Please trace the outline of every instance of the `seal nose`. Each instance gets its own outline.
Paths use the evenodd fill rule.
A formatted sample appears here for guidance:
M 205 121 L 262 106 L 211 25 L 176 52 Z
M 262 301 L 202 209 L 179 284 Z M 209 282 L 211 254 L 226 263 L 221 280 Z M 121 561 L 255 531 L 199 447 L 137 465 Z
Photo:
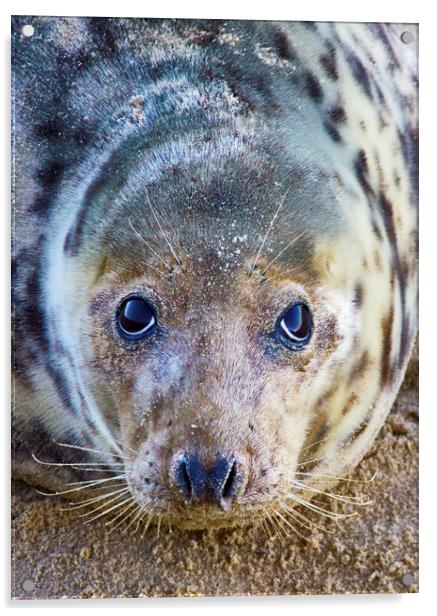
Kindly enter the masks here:
M 179 460 L 175 473 L 175 483 L 183 492 L 188 501 L 193 503 L 204 502 L 208 502 L 219 505 L 224 509 L 228 509 L 237 493 L 237 465 L 235 461 L 230 461 L 224 457 L 220 457 L 210 469 L 206 469 L 198 456 L 194 454 L 185 456 Z

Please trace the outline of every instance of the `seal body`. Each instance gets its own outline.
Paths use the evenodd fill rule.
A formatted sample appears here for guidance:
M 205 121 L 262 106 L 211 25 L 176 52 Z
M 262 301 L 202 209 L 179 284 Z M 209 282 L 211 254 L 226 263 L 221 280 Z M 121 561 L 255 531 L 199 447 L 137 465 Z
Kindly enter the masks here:
M 52 490 L 70 492 L 66 483 L 90 480 L 81 487 L 104 487 L 95 473 L 112 469 L 115 485 L 123 485 L 107 508 L 187 526 L 207 527 L 245 523 L 306 501 L 352 470 L 371 445 L 391 407 L 403 377 L 416 331 L 417 259 L 417 107 L 416 43 L 403 44 L 400 25 L 83 18 L 15 17 L 13 21 L 14 364 L 13 465 L 15 476 Z M 123 339 L 117 319 L 130 297 L 153 307 L 154 330 L 143 339 Z M 282 314 L 298 304 L 311 314 L 311 338 L 305 345 L 288 347 L 277 333 Z M 21 27 L 28 22 L 36 28 L 32 38 L 23 37 Z

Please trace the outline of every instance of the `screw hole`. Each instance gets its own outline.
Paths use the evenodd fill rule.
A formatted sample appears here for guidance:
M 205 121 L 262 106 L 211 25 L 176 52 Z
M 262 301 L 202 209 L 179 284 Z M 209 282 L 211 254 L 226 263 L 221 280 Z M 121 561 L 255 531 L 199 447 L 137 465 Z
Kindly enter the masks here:
M 30 24 L 28 24 L 23 26 L 22 31 L 23 36 L 27 37 L 31 37 L 33 36 L 35 31 L 34 27 Z
M 400 37 L 402 42 L 405 44 L 410 44 L 413 40 L 413 35 L 411 32 L 407 31 L 406 31 L 402 33 Z
M 35 588 L 35 584 L 33 580 L 27 579 L 23 581 L 22 586 L 23 590 L 26 592 L 32 592 Z

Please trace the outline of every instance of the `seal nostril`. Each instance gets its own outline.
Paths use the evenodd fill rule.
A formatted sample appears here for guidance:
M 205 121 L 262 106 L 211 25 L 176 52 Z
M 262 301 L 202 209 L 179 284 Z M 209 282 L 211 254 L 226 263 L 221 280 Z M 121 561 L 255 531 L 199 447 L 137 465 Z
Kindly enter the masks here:
M 206 468 L 197 454 L 189 454 L 180 458 L 176 466 L 173 476 L 174 483 L 185 496 L 187 503 L 192 503 L 209 502 L 220 506 L 224 509 L 228 509 L 237 493 L 238 466 L 235 461 L 230 461 L 223 456 L 219 457 L 212 468 Z
M 191 496 L 192 490 L 192 486 L 190 478 L 188 473 L 187 466 L 185 462 L 183 462 L 183 464 L 182 475 L 185 486 L 185 490 L 186 490 L 188 496 Z
M 185 460 L 181 460 L 176 471 L 176 477 L 177 483 L 187 497 L 190 498 L 192 494 L 192 483 L 188 472 L 187 465 Z
M 227 478 L 222 488 L 222 498 L 226 500 L 230 499 L 233 495 L 235 484 L 237 470 L 236 467 L 236 462 L 234 462 L 229 473 Z

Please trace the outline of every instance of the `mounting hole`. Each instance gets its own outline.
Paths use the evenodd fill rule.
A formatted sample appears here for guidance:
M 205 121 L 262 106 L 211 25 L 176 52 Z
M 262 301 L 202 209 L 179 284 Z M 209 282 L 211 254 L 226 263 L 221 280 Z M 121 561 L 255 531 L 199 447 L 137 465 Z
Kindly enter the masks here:
M 402 578 L 402 584 L 407 587 L 411 586 L 414 582 L 414 579 L 412 575 L 410 574 L 405 574 Z
M 23 590 L 26 592 L 32 592 L 35 588 L 35 584 L 33 580 L 27 579 L 23 581 L 22 586 Z
M 402 33 L 400 37 L 402 42 L 405 44 L 410 44 L 413 40 L 413 35 L 411 32 L 407 31 L 406 31 Z
M 33 36 L 35 31 L 34 27 L 30 24 L 27 24 L 23 26 L 22 31 L 23 36 L 27 37 L 31 37 Z

